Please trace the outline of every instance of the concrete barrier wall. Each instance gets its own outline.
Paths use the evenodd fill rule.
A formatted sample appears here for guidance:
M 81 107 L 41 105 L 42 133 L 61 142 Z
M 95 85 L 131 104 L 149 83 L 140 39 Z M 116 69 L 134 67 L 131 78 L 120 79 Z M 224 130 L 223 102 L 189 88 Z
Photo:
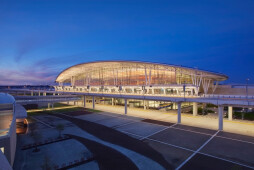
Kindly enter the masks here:
M 9 136 L 10 134 L 10 161 L 11 165 L 13 165 L 15 157 L 16 149 L 17 136 L 16 133 L 16 119 L 14 119 L 13 122 L 13 124 L 11 128 L 10 129 Z
M 230 85 L 219 85 L 215 91 L 214 94 L 223 94 L 227 95 L 225 94 L 230 95 L 246 95 L 246 87 L 243 86 L 239 87 L 234 87 L 234 88 Z M 248 87 L 248 95 L 254 95 L 254 88 L 252 88 Z
M 4 147 L 4 154 L 6 158 L 10 164 L 12 166 L 14 162 L 16 149 L 16 121 L 17 120 L 13 119 L 9 132 L 7 135 L 3 136 L 0 137 L 0 147 Z

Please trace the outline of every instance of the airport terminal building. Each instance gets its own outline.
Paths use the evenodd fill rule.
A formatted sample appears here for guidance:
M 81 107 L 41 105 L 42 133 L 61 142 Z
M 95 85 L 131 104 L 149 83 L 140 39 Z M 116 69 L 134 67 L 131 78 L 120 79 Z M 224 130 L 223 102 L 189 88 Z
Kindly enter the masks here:
M 60 73 L 56 79 L 59 84 L 60 85 L 55 87 L 56 91 L 74 91 L 81 92 L 104 93 L 112 93 L 137 94 L 160 95 L 177 95 L 196 96 L 200 94 L 214 93 L 219 82 L 227 79 L 228 77 L 223 74 L 191 68 L 173 65 L 131 61 L 103 61 L 101 62 L 92 62 L 75 65 L 66 69 Z

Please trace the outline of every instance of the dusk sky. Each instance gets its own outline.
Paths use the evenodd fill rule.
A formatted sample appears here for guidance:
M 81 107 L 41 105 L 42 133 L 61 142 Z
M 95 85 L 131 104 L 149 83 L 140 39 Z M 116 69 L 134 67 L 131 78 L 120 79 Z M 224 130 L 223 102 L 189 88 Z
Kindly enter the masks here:
M 229 76 L 227 83 L 246 83 L 246 78 L 250 78 L 250 83 L 254 84 L 254 0 L 206 0 L 194 1 L 186 0 L 164 1 L 156 0 L 152 1 L 146 0 L 122 0 L 110 1 L 104 0 L 100 1 L 94 0 L 61 0 L 57 1 L 51 0 L 19 0 L 15 1 L 9 0 L 0 0 L 0 85 L 27 84 L 42 84 L 53 83 L 56 77 L 63 69 L 79 63 L 102 60 L 135 60 L 180 65 L 223 73 Z

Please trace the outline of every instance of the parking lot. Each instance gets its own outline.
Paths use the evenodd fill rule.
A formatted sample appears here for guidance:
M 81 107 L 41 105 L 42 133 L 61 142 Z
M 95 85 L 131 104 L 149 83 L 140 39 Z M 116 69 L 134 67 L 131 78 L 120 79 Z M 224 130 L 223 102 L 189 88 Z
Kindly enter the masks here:
M 168 122 L 161 120 L 156 120 L 105 112 L 75 111 L 73 112 L 68 112 L 51 115 L 47 115 L 33 116 L 42 131 L 46 133 L 48 137 L 55 135 L 54 128 L 57 124 L 61 123 L 65 125 L 65 129 L 63 134 L 73 134 L 75 139 L 84 144 L 85 147 L 89 146 L 89 150 L 94 154 L 99 153 L 103 153 L 101 158 L 94 161 L 100 166 L 105 167 L 105 163 L 109 164 L 108 157 L 103 150 L 114 153 L 111 157 L 116 160 L 120 152 L 123 162 L 130 162 L 125 165 L 113 162 L 109 165 L 110 169 L 114 169 L 132 166 L 130 160 L 140 169 L 145 169 L 158 166 L 155 162 L 160 164 L 167 169 L 254 169 L 254 137 L 247 136 L 220 131 L 178 124 L 174 122 Z M 99 148 L 97 146 L 107 147 L 94 152 L 93 149 Z M 89 144 L 88 138 L 92 143 Z M 77 151 L 73 150 L 74 154 Z M 87 166 L 85 164 L 81 166 Z
M 244 169 L 254 169 L 254 138 L 252 137 L 219 131 L 188 126 L 173 123 L 140 118 L 104 112 L 97 113 L 74 116 L 77 118 L 93 122 L 107 126 L 129 135 L 139 140 L 141 140 L 147 143 L 158 152 L 163 155 L 166 160 L 175 168 L 184 169 L 199 169 L 203 168 L 208 169 L 233 169 L 237 168 Z

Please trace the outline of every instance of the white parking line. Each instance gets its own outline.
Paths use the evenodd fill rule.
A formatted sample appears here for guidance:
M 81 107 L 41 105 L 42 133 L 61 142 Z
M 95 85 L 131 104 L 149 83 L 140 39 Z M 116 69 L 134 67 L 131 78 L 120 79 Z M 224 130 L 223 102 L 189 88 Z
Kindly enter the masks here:
M 114 129 L 124 126 L 135 123 L 138 123 L 135 121 L 131 121 L 133 122 L 129 122 L 124 124 L 118 125 L 112 127 L 110 127 Z
M 237 162 L 229 160 L 215 156 L 201 152 L 198 152 L 198 153 L 206 156 L 215 158 L 221 160 L 232 163 L 242 166 L 252 169 L 254 169 L 254 167 L 250 166 Z
M 172 144 L 171 144 L 154 139 L 148 138 L 146 139 L 149 140 L 159 143 L 163 144 L 177 148 L 179 148 L 187 151 L 194 152 L 196 151 L 194 150 L 193 150 L 179 146 Z
M 213 135 L 211 134 L 200 132 L 195 131 L 191 130 L 184 129 L 172 126 L 171 127 L 171 128 L 180 130 L 185 131 L 191 132 L 204 135 L 211 136 Z M 215 137 L 223 138 L 231 140 L 240 141 L 238 142 L 243 142 L 247 143 L 254 144 L 254 142 L 250 142 L 248 141 L 242 140 L 231 138 L 221 136 L 217 136 Z M 106 115 L 114 117 L 119 117 L 123 119 L 126 119 L 131 120 L 137 122 L 143 122 L 139 120 L 135 120 L 128 118 L 124 117 L 120 117 L 124 115 L 118 116 L 108 115 L 107 113 L 105 114 L 104 112 L 103 115 Z M 161 126 L 166 127 L 168 127 L 168 126 L 157 124 L 148 122 L 144 122 L 142 123 L 147 123 L 149 124 Z M 163 121 L 163 119 L 159 120 L 157 121 Z M 125 126 L 125 124 L 121 125 L 119 126 Z M 102 114 L 103 113 L 98 113 L 98 114 Z M 167 122 L 170 123 L 172 122 Z M 128 125 L 127 123 L 126 125 Z M 168 128 L 164 128 L 166 129 Z
M 200 132 L 195 131 L 191 130 L 184 129 L 175 127 L 171 127 L 174 129 L 183 130 L 181 131 L 186 131 L 199 134 L 210 136 L 212 136 L 212 134 L 211 134 Z
M 219 133 L 219 131 L 218 131 L 212 136 L 200 147 L 190 156 L 175 169 L 178 170 L 182 167 L 184 166 L 182 165 L 184 165 L 192 158 L 204 147 Z
M 215 137 L 227 139 L 230 140 L 232 140 L 245 143 L 253 144 L 254 146 L 254 142 L 251 142 L 243 140 L 231 138 L 222 136 L 217 136 Z
M 135 134 L 122 130 L 117 130 L 123 133 L 135 136 L 142 138 L 144 136 L 142 136 Z M 139 138 L 139 140 L 140 140 L 140 139 Z
M 165 128 L 153 133 L 142 138 L 139 140 L 143 140 L 149 137 L 161 132 L 167 129 L 171 128 L 176 125 L 178 125 L 176 124 L 178 123 L 174 124 Z
M 181 149 L 192 152 L 194 153 L 182 163 L 177 169 L 179 169 L 188 161 L 195 155 L 198 153 L 206 156 L 211 157 L 228 162 L 241 166 L 248 167 L 246 168 L 254 169 L 254 167 L 250 166 L 237 162 L 226 159 L 219 157 L 208 154 L 199 151 L 203 148 L 203 147 L 215 137 L 224 138 L 231 140 L 235 140 L 248 143 L 254 144 L 254 143 L 246 141 L 230 138 L 219 136 L 215 136 L 217 135 L 219 131 L 218 131 L 213 135 L 208 139 L 197 151 L 193 150 L 179 146 L 171 144 L 154 139 L 148 138 L 150 137 L 145 137 L 135 134 L 126 131 L 120 130 L 122 131 L 118 130 L 121 132 L 135 136 L 140 137 L 139 141 L 140 140 L 144 140 L 145 139 L 156 142 L 170 146 Z M 203 134 L 203 133 L 192 131 L 190 132 L 197 133 Z M 62 114 L 69 117 L 71 117 L 68 115 Z M 172 127 L 170 128 L 175 128 L 172 124 Z M 129 119 L 130 120 L 134 121 L 135 120 Z M 162 131 L 166 129 L 166 128 L 162 130 L 161 131 Z M 134 123 L 136 122 L 132 122 L 130 123 Z M 191 130 L 187 130 L 185 131 L 189 131 Z M 183 130 L 184 129 L 179 129 L 181 130 Z M 159 131 L 157 132 L 158 134 L 159 132 Z M 169 128 L 171 127 L 166 127 Z M 148 135 L 151 136 L 153 135 Z M 114 117 L 113 115 L 112 117 Z M 208 135 L 207 133 L 206 135 Z M 180 128 L 177 128 L 178 129 Z
M 201 152 L 197 152 L 198 153 L 206 156 L 215 158 L 221 160 L 228 162 L 233 163 L 237 165 L 246 167 L 252 169 L 254 169 L 254 167 L 250 166 L 237 162 L 226 159 L 219 157 L 208 154 Z M 177 148 L 188 151 L 195 153 L 196 151 L 191 149 L 186 148 L 172 144 L 171 144 L 157 140 L 156 139 L 146 138 L 148 140 L 163 144 Z M 142 138 L 143 138 L 142 136 L 131 133 L 130 132 L 122 131 L 122 132 L 135 136 Z
M 141 118 L 143 119 L 140 120 L 134 120 L 130 118 L 122 117 L 120 118 L 125 119 L 126 119 L 138 122 L 143 122 L 141 121 L 146 119 Z M 144 122 L 144 120 L 143 123 L 151 124 L 152 125 L 156 125 L 158 126 L 169 127 L 164 125 L 152 123 L 148 122 Z M 109 115 L 108 116 L 116 117 L 120 117 L 121 116 L 117 116 Z M 98 114 L 102 114 L 103 113 L 98 113 Z M 108 114 L 105 114 L 104 112 L 104 115 L 106 115 Z M 126 115 L 126 116 L 130 117 L 127 115 Z M 151 120 L 153 120 L 152 118 Z M 170 123 L 169 121 L 168 123 Z
M 94 123 L 101 121 L 109 119 L 112 119 L 112 117 L 107 117 L 105 118 L 105 117 L 94 121 L 90 120 L 88 121 L 96 122 Z M 84 120 L 85 120 L 85 119 L 84 118 Z
M 31 118 L 47 126 L 51 128 L 55 128 L 54 127 L 36 118 L 31 116 Z
M 138 122 L 143 122 L 139 120 L 134 120 L 130 118 L 123 117 L 121 117 L 126 115 L 117 115 L 117 116 L 106 114 L 108 113 L 105 112 L 101 113 L 95 113 L 97 114 L 106 115 L 111 117 L 122 118 L 120 119 L 125 119 L 133 121 L 133 123 Z M 176 127 L 171 126 L 173 127 L 170 128 L 178 129 L 179 130 L 191 132 L 199 134 L 207 135 L 208 136 L 212 136 L 212 134 L 211 134 L 200 132 L 195 131 L 191 130 L 184 129 Z M 254 142 L 250 142 L 248 141 L 242 140 L 231 138 L 221 136 L 217 136 L 215 137 L 222 138 L 223 138 L 236 141 L 252 144 L 254 144 Z M 144 122 L 144 123 L 148 123 L 149 124 L 161 126 L 168 127 L 168 126 L 161 125 L 153 123 L 148 122 Z M 114 127 L 112 128 L 116 128 L 124 126 L 129 124 L 130 123 L 125 123 L 127 124 L 120 125 L 116 127 Z M 71 116 L 64 114 L 63 115 L 70 117 L 71 117 Z M 101 119 L 97 121 L 103 120 L 104 119 Z M 126 116 L 128 116 L 127 114 Z M 106 117 L 105 119 L 107 119 Z M 131 122 L 130 124 L 132 124 Z

